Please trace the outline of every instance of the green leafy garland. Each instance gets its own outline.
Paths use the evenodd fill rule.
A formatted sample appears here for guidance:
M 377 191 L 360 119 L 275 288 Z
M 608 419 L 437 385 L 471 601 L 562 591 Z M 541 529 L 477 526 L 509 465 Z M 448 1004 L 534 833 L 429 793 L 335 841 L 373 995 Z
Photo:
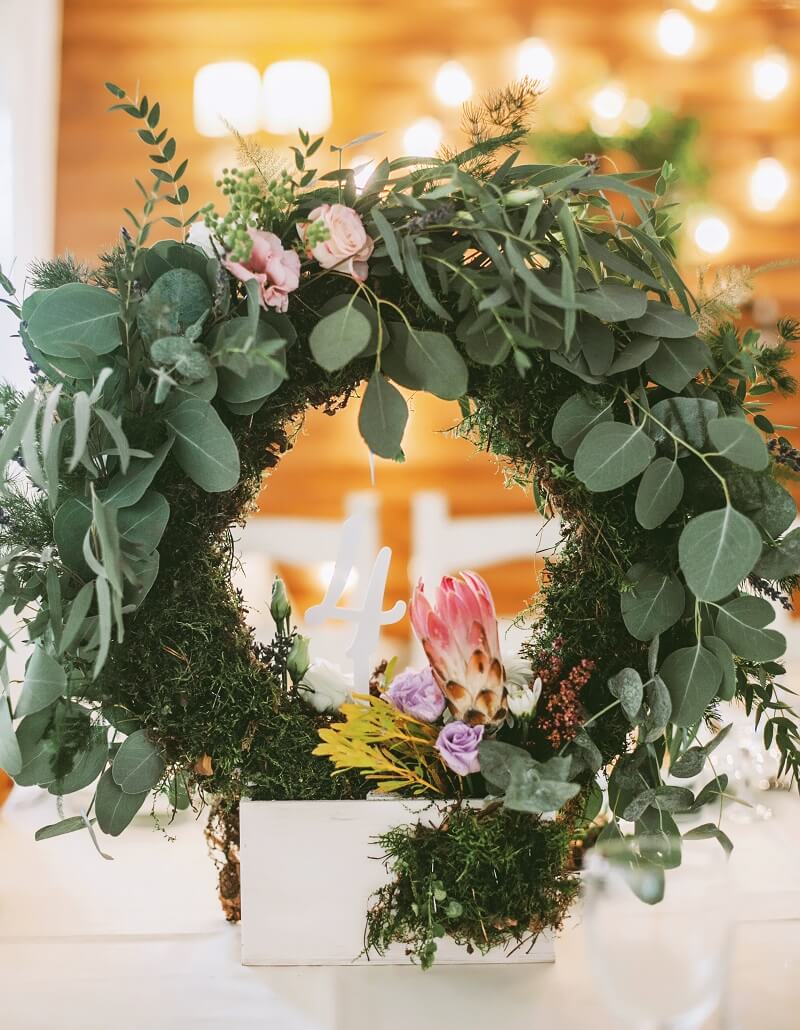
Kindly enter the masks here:
M 151 180 L 121 242 L 92 271 L 65 257 L 35 266 L 33 292 L 20 301 L 2 277 L 37 379 L 28 396 L 3 389 L 2 609 L 20 614 L 33 649 L 18 706 L 0 696 L 0 763 L 18 780 L 63 795 L 96 785 L 87 813 L 42 829 L 41 838 L 85 828 L 117 836 L 155 791 L 179 808 L 211 796 L 230 843 L 238 799 L 365 797 L 369 785 L 355 774 L 330 777 L 328 762 L 311 754 L 331 716 L 313 716 L 288 683 L 294 634 L 285 623 L 269 648 L 254 645 L 241 600 L 230 585 L 230 526 L 248 516 L 265 470 L 274 466 L 308 407 L 340 408 L 365 382 L 358 427 L 373 453 L 399 460 L 408 407 L 398 385 L 461 402 L 461 431 L 508 462 L 510 474 L 563 520 L 565 549 L 550 563 L 531 658 L 558 651 L 570 666 L 590 656 L 594 669 L 578 699 L 581 725 L 555 754 L 543 738 L 513 743 L 487 739 L 480 752 L 484 778 L 503 803 L 489 809 L 474 836 L 506 867 L 541 839 L 542 881 L 503 918 L 496 893 L 486 893 L 486 861 L 467 864 L 468 911 L 447 880 L 473 816 L 456 816 L 442 833 L 385 840 L 395 879 L 371 912 L 367 941 L 379 949 L 401 938 L 428 964 L 438 931 L 417 901 L 435 888 L 458 900 L 444 929 L 475 948 L 523 938 L 560 920 L 566 850 L 558 844 L 597 809 L 596 773 L 606 768 L 614 834 L 624 818 L 649 840 L 664 867 L 675 863 L 681 837 L 672 816 L 725 796 L 726 776 L 713 775 L 698 794 L 663 779 L 700 774 L 711 750 L 695 738 L 718 701 L 740 697 L 782 753 L 782 770 L 800 773 L 800 734 L 777 681 L 784 644 L 768 599 L 798 582 L 800 547 L 793 500 L 777 479 L 781 450 L 768 451 L 764 396 L 791 384 L 781 369 L 798 328 L 786 321 L 775 349 L 727 324 L 699 337 L 702 310 L 671 262 L 665 199 L 671 175 L 661 174 L 653 194 L 636 184 L 646 174 L 598 175 L 590 165 L 519 165 L 533 91 L 525 83 L 492 96 L 476 116 L 471 147 L 443 158 L 383 160 L 360 195 L 338 147 L 339 169 L 320 176 L 309 164 L 322 143 L 302 133 L 293 172 L 275 173 L 252 148 L 252 170 L 225 174 L 229 213 L 203 212 L 222 249 L 215 257 L 187 242 L 147 242 L 162 201 L 176 210 L 163 219 L 182 234 L 194 220 L 174 139 L 160 125 L 160 108 L 109 87 L 151 151 Z M 326 202 L 354 209 L 376 242 L 366 281 L 320 267 L 303 251 L 299 288 L 288 298 L 291 317 L 260 305 L 257 285 L 228 275 L 221 259 L 245 259 L 250 215 L 289 247 L 311 212 Z M 640 219 L 629 226 L 611 219 L 605 190 L 626 194 Z M 567 803 L 551 834 L 537 816 L 578 791 L 585 804 Z M 717 823 L 698 831 L 729 843 Z

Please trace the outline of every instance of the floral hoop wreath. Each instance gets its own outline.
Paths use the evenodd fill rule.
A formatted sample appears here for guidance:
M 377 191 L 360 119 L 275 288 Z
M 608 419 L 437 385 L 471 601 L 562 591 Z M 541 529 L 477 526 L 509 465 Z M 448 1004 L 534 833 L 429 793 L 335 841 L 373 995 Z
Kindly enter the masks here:
M 240 140 L 246 169 L 225 171 L 219 184 L 228 206 L 189 213 L 185 166 L 155 104 L 108 84 L 117 108 L 132 118 L 150 157 L 150 180 L 118 243 L 91 269 L 66 256 L 32 266 L 24 298 L 1 276 L 36 378 L 31 393 L 2 388 L 2 608 L 20 614 L 31 650 L 19 699 L 0 698 L 0 763 L 23 785 L 39 784 L 59 797 L 95 786 L 87 809 L 38 832 L 42 839 L 81 829 L 117 836 L 158 793 L 178 809 L 213 799 L 209 837 L 221 850 L 221 892 L 229 917 L 238 917 L 237 800 L 362 798 L 371 790 L 457 800 L 440 828 L 397 829 L 383 838 L 390 878 L 369 912 L 367 944 L 380 950 L 400 939 L 428 966 L 443 933 L 481 950 L 557 927 L 576 890 L 570 871 L 572 847 L 598 813 L 606 786 L 610 811 L 603 835 L 634 831 L 642 854 L 662 869 L 679 862 L 682 840 L 674 816 L 724 799 L 727 779 L 713 771 L 697 793 L 673 780 L 700 776 L 720 737 L 697 737 L 704 722 L 718 723 L 718 702 L 739 699 L 781 753 L 781 772 L 798 776 L 798 726 L 780 691 L 784 637 L 769 625 L 800 574 L 800 530 L 789 531 L 797 507 L 780 480 L 798 460 L 764 413 L 769 394 L 795 386 L 784 368 L 798 324 L 784 319 L 771 346 L 731 324 L 726 283 L 694 296 L 674 268 L 668 191 L 673 170 L 604 175 L 593 159 L 556 166 L 525 163 L 520 152 L 536 90 L 523 81 L 466 110 L 468 148 L 436 157 L 383 160 L 359 193 L 343 147 L 331 147 L 339 167 L 322 175 L 313 166 L 324 142 L 301 131 L 291 172 L 249 141 Z M 275 466 L 309 406 L 334 412 L 360 393 L 359 430 L 374 455 L 400 461 L 408 407 L 398 385 L 460 402 L 458 430 L 504 462 L 511 482 L 533 490 L 541 511 L 561 518 L 564 548 L 549 562 L 529 641 L 518 655 L 501 654 L 491 594 L 471 572 L 416 589 L 410 611 L 430 665 L 398 674 L 385 662 L 361 690 L 309 655 L 309 642 L 297 635 L 281 583 L 271 599 L 278 632 L 269 647 L 254 643 L 231 579 L 230 526 L 247 517 L 265 472 Z M 630 224 L 613 217 L 607 192 L 627 197 L 637 216 Z M 716 816 L 688 834 L 730 844 Z M 149 241 L 160 220 L 178 239 Z M 460 804 L 466 798 L 490 799 L 481 809 Z

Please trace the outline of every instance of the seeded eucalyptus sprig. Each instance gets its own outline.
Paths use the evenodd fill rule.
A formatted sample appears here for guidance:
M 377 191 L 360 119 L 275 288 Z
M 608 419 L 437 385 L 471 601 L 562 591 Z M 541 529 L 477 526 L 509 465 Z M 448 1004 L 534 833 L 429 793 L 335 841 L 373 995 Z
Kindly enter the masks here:
M 137 247 L 144 246 L 153 224 L 150 219 L 159 198 L 179 208 L 182 217 L 162 216 L 162 220 L 174 228 L 187 229 L 198 215 L 197 211 L 185 218 L 185 206 L 189 199 L 189 187 L 180 182 L 188 166 L 188 157 L 175 166 L 177 143 L 166 127 L 157 132 L 160 121 L 160 105 L 157 101 L 151 105 L 146 94 L 139 101 L 130 97 L 123 88 L 108 81 L 105 88 L 121 102 L 111 106 L 110 110 L 121 110 L 142 125 L 136 133 L 146 145 L 157 148 L 156 152 L 148 155 L 155 166 L 150 168 L 154 186 L 148 191 L 137 177 L 135 182 L 144 199 L 144 220 L 140 221 L 128 208 L 124 209 L 137 231 L 136 241 Z M 173 191 L 163 194 L 159 193 L 162 186 L 170 187 Z

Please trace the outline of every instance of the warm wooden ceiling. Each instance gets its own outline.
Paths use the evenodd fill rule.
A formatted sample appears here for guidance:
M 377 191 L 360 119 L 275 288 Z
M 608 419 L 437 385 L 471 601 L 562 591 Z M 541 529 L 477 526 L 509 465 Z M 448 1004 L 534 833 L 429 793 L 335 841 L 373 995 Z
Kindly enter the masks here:
M 276 59 L 305 58 L 322 62 L 331 73 L 335 119 L 328 138 L 340 142 L 371 130 L 387 130 L 374 156 L 398 152 L 403 129 L 422 115 L 436 115 L 455 134 L 459 118 L 438 106 L 431 92 L 432 77 L 441 61 L 455 56 L 467 65 L 480 91 L 514 76 L 514 51 L 521 39 L 534 34 L 547 40 L 558 58 L 558 77 L 541 103 L 540 123 L 574 126 L 585 109 L 585 96 L 611 77 L 623 81 L 631 94 L 702 118 L 701 154 L 711 169 L 709 199 L 724 210 L 734 233 L 724 260 L 751 264 L 800 257 L 800 9 L 796 3 L 719 0 L 716 10 L 705 15 L 683 0 L 672 0 L 696 22 L 698 43 L 686 59 L 667 58 L 657 47 L 654 24 L 667 4 L 645 0 L 570 0 L 405 0 L 391 3 L 373 0 L 142 0 L 126 5 L 111 0 L 64 0 L 56 246 L 88 259 L 112 241 L 121 222 L 121 208 L 135 197 L 131 178 L 146 168 L 143 149 L 123 118 L 105 115 L 108 98 L 101 85 L 108 78 L 159 99 L 167 122 L 190 159 L 188 181 L 198 205 L 211 198 L 213 175 L 233 157 L 228 142 L 197 137 L 192 122 L 192 78 L 202 64 L 228 59 L 248 60 L 261 70 Z M 401 590 L 408 551 L 408 497 L 415 490 L 436 486 L 447 490 L 456 513 L 530 509 L 531 498 L 505 490 L 492 463 L 465 445 L 429 434 L 455 417 L 451 407 L 417 397 L 409 464 L 379 472 L 384 508 L 384 537 L 397 552 L 395 589 Z M 369 484 L 351 412 L 323 425 L 323 416 L 311 417 L 309 437 L 273 476 L 265 502 L 273 512 L 339 515 L 343 493 Z M 747 204 L 747 175 L 756 159 L 769 153 L 781 159 L 794 177 L 788 196 L 775 212 L 757 216 Z M 795 62 L 790 89 L 772 103 L 757 102 L 749 89 L 749 63 L 768 46 L 780 45 Z M 516 610 L 533 587 L 532 567 L 497 570 L 492 580 L 504 610 Z M 765 277 L 757 288 L 787 311 L 800 309 L 798 269 L 788 266 Z M 796 422 L 800 413 L 783 404 L 781 420 Z

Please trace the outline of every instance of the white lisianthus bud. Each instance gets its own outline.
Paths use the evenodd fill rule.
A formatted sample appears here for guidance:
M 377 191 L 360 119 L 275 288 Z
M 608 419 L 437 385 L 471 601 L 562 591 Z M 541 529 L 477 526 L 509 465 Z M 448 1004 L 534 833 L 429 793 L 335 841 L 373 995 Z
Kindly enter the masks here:
M 311 663 L 298 687 L 301 696 L 314 710 L 320 713 L 336 711 L 351 698 L 353 683 L 352 675 L 344 673 L 339 666 L 324 659 L 315 659 Z
M 542 690 L 542 683 L 539 677 L 533 683 L 533 668 L 529 661 L 515 654 L 502 656 L 506 677 L 505 683 L 507 691 L 507 703 L 510 713 L 518 718 L 528 716 L 534 712 Z
M 538 677 L 534 683 L 521 686 L 508 687 L 507 704 L 510 712 L 517 718 L 527 717 L 533 714 L 540 696 L 542 688 L 542 680 Z
M 197 247 L 201 250 L 210 258 L 215 258 L 218 256 L 214 248 L 212 240 L 213 238 L 211 231 L 204 221 L 198 220 L 192 223 L 187 236 L 187 242 Z

